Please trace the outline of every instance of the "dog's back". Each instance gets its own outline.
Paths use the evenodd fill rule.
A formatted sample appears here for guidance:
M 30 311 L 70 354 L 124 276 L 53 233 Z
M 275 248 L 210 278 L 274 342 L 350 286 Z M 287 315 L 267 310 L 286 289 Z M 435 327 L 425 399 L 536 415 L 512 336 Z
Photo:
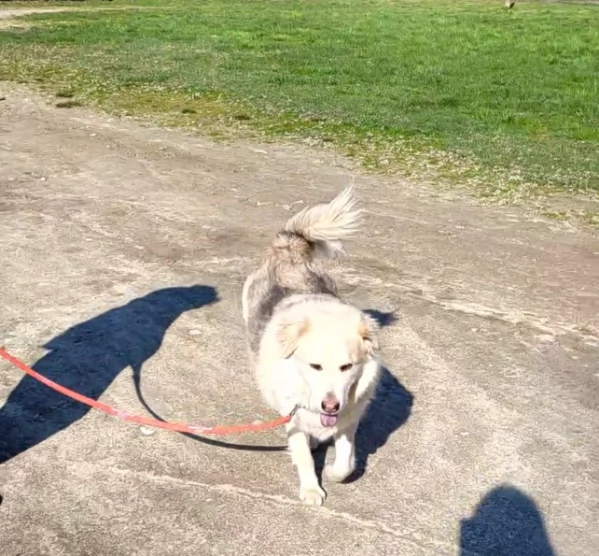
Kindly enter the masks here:
M 291 218 L 275 238 L 261 267 L 250 275 L 244 285 L 242 298 L 243 316 L 247 326 L 251 351 L 257 353 L 263 331 L 278 305 L 285 299 L 296 294 L 328 296 L 337 296 L 337 290 L 334 282 L 315 260 L 318 255 L 328 258 L 333 258 L 344 253 L 342 239 L 352 235 L 358 228 L 360 221 L 360 210 L 354 210 L 355 201 L 352 197 L 352 191 L 349 187 L 329 203 L 308 207 Z

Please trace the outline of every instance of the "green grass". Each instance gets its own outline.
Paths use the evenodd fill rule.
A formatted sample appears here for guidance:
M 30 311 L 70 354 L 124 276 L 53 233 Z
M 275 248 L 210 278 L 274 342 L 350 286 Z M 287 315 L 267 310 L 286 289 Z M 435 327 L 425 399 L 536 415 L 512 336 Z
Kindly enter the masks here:
M 83 102 L 136 115 L 149 115 L 169 124 L 185 125 L 230 137 L 255 133 L 277 138 L 282 136 L 328 144 L 360 159 L 367 167 L 475 184 L 489 194 L 501 196 L 524 190 L 599 190 L 599 6 L 523 3 L 507 12 L 499 1 L 283 0 L 170 0 L 137 2 L 127 1 L 93 4 L 103 8 L 141 7 L 137 8 L 29 16 L 30 28 L 0 30 L 0 79 L 43 84 Z

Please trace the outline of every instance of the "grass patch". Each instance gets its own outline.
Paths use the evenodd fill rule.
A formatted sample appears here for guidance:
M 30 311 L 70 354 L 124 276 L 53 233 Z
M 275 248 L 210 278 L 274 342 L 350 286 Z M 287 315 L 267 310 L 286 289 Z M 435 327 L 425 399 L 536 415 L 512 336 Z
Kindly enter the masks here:
M 500 2 L 427 0 L 395 2 L 384 0 L 203 0 L 142 1 L 125 0 L 118 3 L 119 10 L 76 11 L 30 16 L 31 28 L 0 31 L 0 79 L 43 84 L 55 91 L 68 90 L 84 102 L 133 115 L 150 115 L 166 124 L 189 126 L 228 137 L 257 133 L 274 138 L 284 137 L 333 146 L 361 160 L 367 168 L 474 185 L 486 195 L 512 199 L 558 188 L 574 191 L 599 190 L 599 7 L 590 5 L 518 3 L 515 10 L 503 10 Z

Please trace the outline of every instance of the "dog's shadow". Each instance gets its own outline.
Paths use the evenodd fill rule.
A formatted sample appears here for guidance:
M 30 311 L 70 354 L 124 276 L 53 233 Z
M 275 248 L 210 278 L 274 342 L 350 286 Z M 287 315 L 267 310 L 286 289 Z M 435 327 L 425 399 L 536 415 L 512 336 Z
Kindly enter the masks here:
M 395 323 L 398 319 L 395 311 L 385 312 L 374 309 L 367 309 L 369 310 L 362 311 L 373 319 L 378 325 L 381 328 L 387 327 Z
M 410 417 L 413 404 L 414 397 L 387 368 L 384 368 L 374 397 L 359 426 L 356 436 L 356 469 L 352 475 L 343 482 L 347 483 L 352 482 L 363 476 L 367 468 L 369 458 L 385 445 L 393 433 L 399 429 Z M 396 322 L 397 318 L 393 312 L 386 313 L 375 310 L 364 311 L 375 320 L 380 327 L 386 327 Z M 314 453 L 315 462 L 318 473 L 322 473 L 329 445 L 325 445 L 318 448 Z
M 386 444 L 391 435 L 401 427 L 410 418 L 414 397 L 397 379 L 386 367 L 383 372 L 375 395 L 366 414 L 361 422 L 356 435 L 356 452 L 357 464 L 355 473 L 349 478 L 348 482 L 356 480 L 364 474 L 370 456 L 375 454 L 378 450 Z

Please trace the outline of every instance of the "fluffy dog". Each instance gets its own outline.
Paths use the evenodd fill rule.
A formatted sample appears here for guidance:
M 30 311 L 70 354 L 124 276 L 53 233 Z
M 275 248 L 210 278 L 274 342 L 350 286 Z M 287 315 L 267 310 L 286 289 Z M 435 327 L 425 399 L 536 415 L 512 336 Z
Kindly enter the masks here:
M 320 266 L 317 255 L 326 258 L 333 258 L 344 253 L 342 239 L 357 231 L 361 214 L 355 207 L 351 189 L 347 189 L 329 203 L 306 208 L 291 218 L 275 238 L 261 266 L 248 277 L 244 285 L 242 299 L 243 315 L 247 328 L 251 356 L 260 390 L 267 403 L 283 416 L 298 408 L 287 427 L 288 445 L 299 476 L 300 498 L 308 504 L 321 506 L 326 494 L 319 485 L 311 452 L 319 443 L 334 440 L 336 460 L 325 468 L 325 477 L 341 483 L 355 470 L 355 435 L 360 419 L 373 395 L 380 376 L 380 367 L 377 357 L 376 325 L 372 319 L 356 308 L 343 302 L 338 296 L 334 281 Z

